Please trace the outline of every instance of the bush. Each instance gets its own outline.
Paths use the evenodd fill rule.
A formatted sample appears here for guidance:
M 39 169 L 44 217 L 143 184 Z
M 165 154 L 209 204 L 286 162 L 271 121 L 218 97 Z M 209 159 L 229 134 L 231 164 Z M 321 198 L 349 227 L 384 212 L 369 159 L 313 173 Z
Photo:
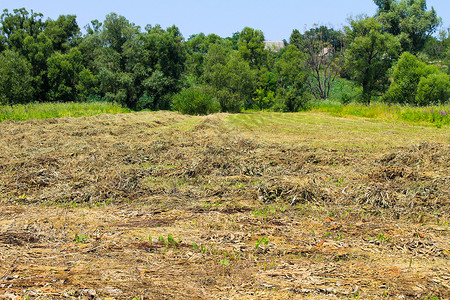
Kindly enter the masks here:
M 432 74 L 427 77 L 423 77 L 420 81 L 418 85 L 416 99 L 416 104 L 421 106 L 428 105 L 444 104 L 449 101 L 450 95 L 450 85 L 449 76 L 445 74 L 442 73 L 438 74 Z
M 434 74 L 438 74 L 440 73 L 437 67 L 433 66 L 428 66 L 423 62 L 422 62 L 414 55 L 408 52 L 404 52 L 401 56 L 397 64 L 394 68 L 393 75 L 393 82 L 384 96 L 383 100 L 390 103 L 411 104 L 416 104 L 416 97 L 418 85 L 422 78 Z
M 11 105 L 28 102 L 32 100 L 33 91 L 33 80 L 31 76 L 31 65 L 22 57 L 14 51 L 7 50 L 0 54 L 0 105 Z
M 172 108 L 184 114 L 199 115 L 206 115 L 212 113 L 218 112 L 220 109 L 218 102 L 211 96 L 195 88 L 190 88 L 182 90 L 179 94 L 174 95 L 173 99 Z
M 140 97 L 136 103 L 136 110 L 150 109 L 153 106 L 154 102 L 154 97 L 146 94 L 145 94 L 141 97 Z
M 276 97 L 274 101 L 275 104 L 272 106 L 272 110 L 276 111 L 291 112 L 296 112 L 301 110 L 305 110 L 308 108 L 308 104 L 311 99 L 311 95 L 308 93 L 299 91 L 294 89 L 292 90 L 288 90 L 280 89 L 277 93 Z

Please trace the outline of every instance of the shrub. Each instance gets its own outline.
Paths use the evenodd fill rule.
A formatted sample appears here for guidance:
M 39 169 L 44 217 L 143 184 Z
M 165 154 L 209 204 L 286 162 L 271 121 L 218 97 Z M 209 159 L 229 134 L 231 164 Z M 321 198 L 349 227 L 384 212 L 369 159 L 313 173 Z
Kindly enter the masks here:
M 441 73 L 439 74 L 432 74 L 427 77 L 423 77 L 420 81 L 417 88 L 416 103 L 418 105 L 427 105 L 444 104 L 449 101 L 450 95 L 450 85 L 449 76 L 445 74 Z
M 174 96 L 172 106 L 173 109 L 180 112 L 184 114 L 199 115 L 204 115 L 217 112 L 220 110 L 219 104 L 217 102 L 213 97 L 201 91 L 196 88 L 189 88 L 183 90 L 179 93 Z
M 139 110 L 148 109 L 152 107 L 154 103 L 154 97 L 152 96 L 147 95 L 147 93 L 146 93 L 141 97 L 140 97 L 136 103 L 136 109 Z
M 311 95 L 308 93 L 295 90 L 289 90 L 279 89 L 276 96 L 274 100 L 274 104 L 272 107 L 272 111 L 295 112 L 307 109 L 309 101 L 311 100 Z
M 266 90 L 262 88 L 258 88 L 255 92 L 255 97 L 252 99 L 256 104 L 260 110 L 268 108 L 272 106 L 275 99 L 274 96 L 274 92 L 269 90 L 266 91 Z
M 428 66 L 423 62 L 422 62 L 414 55 L 408 52 L 404 52 L 401 56 L 397 64 L 394 68 L 393 75 L 393 81 L 383 98 L 384 101 L 392 103 L 409 104 L 415 104 L 416 102 L 417 87 L 422 77 L 426 77 L 431 74 L 439 74 L 438 68 L 434 66 Z
M 33 91 L 33 80 L 31 76 L 31 65 L 22 57 L 14 51 L 7 50 L 0 54 L 0 105 L 11 105 L 28 102 L 32 99 Z

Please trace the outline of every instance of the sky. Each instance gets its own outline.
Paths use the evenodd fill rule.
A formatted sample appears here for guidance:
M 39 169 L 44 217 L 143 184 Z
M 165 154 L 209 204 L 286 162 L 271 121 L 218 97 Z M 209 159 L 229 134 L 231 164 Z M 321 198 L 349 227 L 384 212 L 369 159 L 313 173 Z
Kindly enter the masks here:
M 347 18 L 361 14 L 373 15 L 376 11 L 376 6 L 372 0 L 227 0 L 194 0 L 190 1 L 176 0 L 149 0 L 145 1 L 129 0 L 50 0 L 46 1 L 32 0 L 0 0 L 0 10 L 7 9 L 11 12 L 16 8 L 24 7 L 29 11 L 44 13 L 44 18 L 56 19 L 60 15 L 72 14 L 77 16 L 77 23 L 81 29 L 92 20 L 103 21 L 108 13 L 114 12 L 125 17 L 131 22 L 144 28 L 148 24 L 154 25 L 158 24 L 165 28 L 176 25 L 186 39 L 191 35 L 202 32 L 206 34 L 214 33 L 222 37 L 230 36 L 235 32 L 241 31 L 246 26 L 261 30 L 268 41 L 280 41 L 284 39 L 288 40 L 294 28 L 303 31 L 312 27 L 316 24 L 331 27 L 338 29 L 348 25 Z M 450 28 L 450 0 L 427 0 L 428 10 L 432 5 L 443 20 L 443 28 Z

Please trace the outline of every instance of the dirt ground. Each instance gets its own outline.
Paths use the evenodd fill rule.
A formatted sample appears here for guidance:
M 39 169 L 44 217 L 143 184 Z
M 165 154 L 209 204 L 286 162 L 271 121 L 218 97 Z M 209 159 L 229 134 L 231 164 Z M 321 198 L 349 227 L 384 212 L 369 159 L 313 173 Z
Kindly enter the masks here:
M 383 299 L 450 299 L 450 132 L 448 128 L 434 128 L 392 123 L 379 123 L 362 119 L 343 120 L 324 114 L 278 114 L 234 115 L 220 114 L 204 117 L 191 117 L 169 112 L 144 112 L 140 113 L 0 123 L 0 299 Z

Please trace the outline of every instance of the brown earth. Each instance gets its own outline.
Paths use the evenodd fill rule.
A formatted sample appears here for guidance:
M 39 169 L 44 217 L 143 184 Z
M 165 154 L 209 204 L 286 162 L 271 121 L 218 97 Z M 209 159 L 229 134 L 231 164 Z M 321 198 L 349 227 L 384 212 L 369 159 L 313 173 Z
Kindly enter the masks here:
M 0 299 L 199 299 L 300 299 L 305 297 L 320 299 L 379 299 L 450 299 L 450 137 L 448 129 L 440 129 L 440 140 L 424 135 L 409 143 L 399 136 L 395 145 L 379 143 L 375 148 L 364 144 L 349 146 L 320 144 L 321 136 L 317 133 L 304 136 L 299 131 L 291 132 L 261 124 L 256 129 L 237 124 L 226 114 L 203 117 L 190 117 L 168 112 L 143 113 L 0 123 Z M 330 135 L 352 137 L 354 133 L 324 122 L 320 128 Z M 363 120 L 356 120 L 363 135 L 371 135 Z M 336 122 L 337 118 L 321 115 L 324 121 Z

